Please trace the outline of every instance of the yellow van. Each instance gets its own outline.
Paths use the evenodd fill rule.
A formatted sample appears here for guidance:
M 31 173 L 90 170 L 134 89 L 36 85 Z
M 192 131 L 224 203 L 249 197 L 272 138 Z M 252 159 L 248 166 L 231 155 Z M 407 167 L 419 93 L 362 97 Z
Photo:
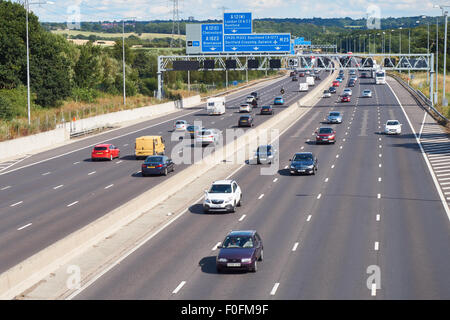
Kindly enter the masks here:
M 142 136 L 137 138 L 136 137 L 135 146 L 135 155 L 136 159 L 142 158 L 146 158 L 147 156 L 154 155 L 163 155 L 165 151 L 164 139 L 160 136 Z

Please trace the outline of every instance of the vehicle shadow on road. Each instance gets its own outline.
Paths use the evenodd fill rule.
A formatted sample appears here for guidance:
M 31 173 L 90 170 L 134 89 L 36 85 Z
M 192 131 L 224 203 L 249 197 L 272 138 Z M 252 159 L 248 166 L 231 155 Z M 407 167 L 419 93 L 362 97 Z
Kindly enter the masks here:
M 143 161 L 146 159 L 144 158 L 140 159 L 136 159 L 135 155 L 126 155 L 122 157 L 120 157 L 120 160 L 131 161 L 131 160 L 136 161 Z
M 280 169 L 279 171 L 278 169 L 278 174 L 282 176 L 290 176 L 290 172 L 289 169 Z
M 216 256 L 209 256 L 202 258 L 199 262 L 199 266 L 201 267 L 201 271 L 205 273 L 212 274 L 220 274 L 217 272 L 216 265 Z M 235 273 L 243 274 L 247 272 L 244 270 L 229 270 L 225 269 L 220 273 L 227 274 L 237 274 Z

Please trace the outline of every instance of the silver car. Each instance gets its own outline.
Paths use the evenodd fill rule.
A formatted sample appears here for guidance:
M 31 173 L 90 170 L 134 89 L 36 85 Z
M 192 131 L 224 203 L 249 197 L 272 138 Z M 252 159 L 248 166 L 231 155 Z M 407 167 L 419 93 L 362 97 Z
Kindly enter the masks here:
M 198 133 L 195 142 L 198 145 L 208 145 L 212 143 L 214 144 L 218 144 L 220 139 L 221 133 L 219 130 L 215 129 L 204 129 Z
M 345 88 L 343 92 L 343 95 L 348 94 L 350 96 L 352 96 L 352 90 L 349 88 Z
M 342 116 L 340 112 L 335 111 L 331 111 L 328 116 L 327 118 L 327 122 L 330 123 L 342 123 Z
M 366 91 L 365 89 L 362 93 L 362 97 L 372 98 L 370 97 L 372 97 L 372 93 L 371 90 L 366 89 Z
M 174 131 L 186 131 L 187 127 L 188 126 L 187 121 L 183 120 L 177 120 L 174 124 Z

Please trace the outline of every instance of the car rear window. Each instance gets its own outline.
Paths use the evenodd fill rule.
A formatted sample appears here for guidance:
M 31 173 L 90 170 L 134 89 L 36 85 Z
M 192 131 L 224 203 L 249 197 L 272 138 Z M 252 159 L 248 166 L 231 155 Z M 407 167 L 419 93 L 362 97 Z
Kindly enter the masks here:
M 153 157 L 147 157 L 147 160 L 146 158 L 145 163 L 161 163 L 163 161 L 163 157 L 155 157 L 151 156 Z
M 106 147 L 95 147 L 94 150 L 99 151 L 103 151 L 109 149 Z
M 185 124 L 185 122 L 183 121 L 177 121 L 176 124 Z
M 223 248 L 253 248 L 254 244 L 253 245 L 253 240 L 251 236 L 228 236 L 225 240 L 223 244 Z
M 232 191 L 231 185 L 229 184 L 223 185 L 225 184 L 213 184 L 210 189 L 209 193 L 231 193 Z
M 319 131 L 320 134 L 325 134 L 332 133 L 332 128 L 320 128 Z

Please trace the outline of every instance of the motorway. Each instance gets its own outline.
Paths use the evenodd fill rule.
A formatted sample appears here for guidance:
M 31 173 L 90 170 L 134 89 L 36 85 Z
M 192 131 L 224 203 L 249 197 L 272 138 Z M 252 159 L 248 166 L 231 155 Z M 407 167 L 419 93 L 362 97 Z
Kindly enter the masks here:
M 135 138 L 144 135 L 162 135 L 166 142 L 166 154 L 170 155 L 172 147 L 179 141 L 170 141 L 174 120 L 183 119 L 191 123 L 201 120 L 204 127 L 222 130 L 235 127 L 238 122 L 239 114 L 236 110 L 254 88 L 253 86 L 238 93 L 234 93 L 227 97 L 227 113 L 222 116 L 208 116 L 205 111 L 205 104 L 124 128 L 80 140 L 74 143 L 28 157 L 0 172 L 0 217 L 2 221 L 0 228 L 0 272 L 4 271 L 66 236 L 99 218 L 161 182 L 165 177 L 143 177 L 140 173 L 140 161 L 134 160 L 134 146 Z M 298 92 L 298 82 L 292 82 L 288 76 L 269 84 L 257 85 L 260 97 L 259 105 L 273 103 L 274 97 L 280 95 L 280 87 L 284 87 L 286 91 L 284 95 L 285 106 L 277 106 L 275 110 L 282 109 L 305 94 Z M 121 149 L 121 157 L 112 161 L 92 162 L 90 158 L 92 147 L 99 143 L 112 143 Z M 255 115 L 255 126 L 271 117 Z M 176 166 L 176 172 L 186 168 L 187 164 Z M 259 112 L 259 108 L 255 108 L 253 113 Z
M 425 161 L 402 109 L 388 85 L 373 85 L 373 79 L 359 79 L 354 89 L 351 103 L 337 103 L 337 95 L 324 99 L 280 137 L 280 170 L 274 176 L 260 175 L 260 166 L 245 165 L 231 177 L 237 181 L 243 191 L 243 205 L 233 214 L 203 214 L 200 202 L 190 206 L 189 211 L 126 258 L 79 294 L 75 299 L 232 299 L 236 300 L 257 299 L 450 299 L 450 252 L 447 247 L 450 242 L 449 220 Z M 261 235 L 264 246 L 264 261 L 259 264 L 257 273 L 234 273 L 217 274 L 215 268 L 217 246 L 230 230 L 255 229 Z M 319 170 L 315 176 L 290 176 L 286 168 L 293 154 L 300 151 L 312 151 L 318 156 Z M 330 110 L 342 111 L 344 123 L 332 125 L 337 131 L 336 145 L 315 145 L 314 133 Z M 381 133 L 387 119 L 398 119 L 403 125 L 401 136 L 387 136 Z M 367 281 L 373 269 L 380 270 L 381 287 L 368 286 Z M 372 90 L 374 98 L 360 98 L 360 92 L 367 88 Z M 344 89 L 342 84 L 337 93 Z

